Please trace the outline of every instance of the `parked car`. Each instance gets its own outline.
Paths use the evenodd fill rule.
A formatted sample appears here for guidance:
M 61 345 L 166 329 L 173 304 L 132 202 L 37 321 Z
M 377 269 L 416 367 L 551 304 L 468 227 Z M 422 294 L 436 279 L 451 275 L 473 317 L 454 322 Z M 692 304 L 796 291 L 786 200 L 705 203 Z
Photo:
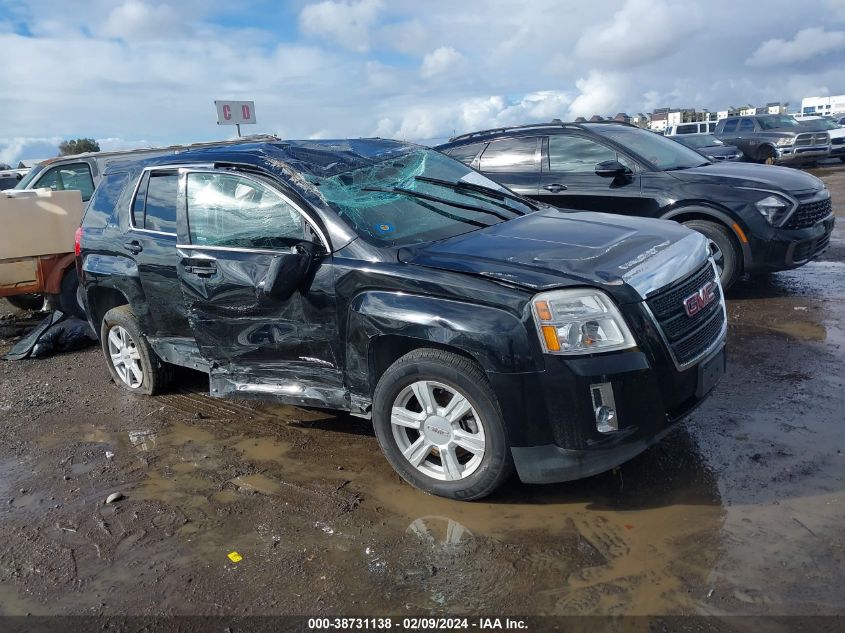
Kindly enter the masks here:
M 825 132 L 810 132 L 803 128 L 791 115 L 758 115 L 753 116 L 729 117 L 718 122 L 714 135 L 725 143 L 737 146 L 748 160 L 769 164 L 790 164 L 814 161 L 828 156 L 831 148 L 829 135 Z
M 697 152 L 713 162 L 726 161 L 733 161 L 740 160 L 743 156 L 742 152 L 735 146 L 727 145 L 711 134 L 684 134 L 684 135 L 669 137 L 673 140 Z
M 797 120 L 804 129 L 815 132 L 824 131 L 830 136 L 831 143 L 830 156 L 838 158 L 845 163 L 845 129 L 831 119 L 826 117 L 816 116 L 805 116 Z
M 675 223 L 591 213 L 569 213 L 522 198 L 462 164 L 432 149 L 395 141 L 368 139 L 344 141 L 291 141 L 213 148 L 109 167 L 89 205 L 75 244 L 89 320 L 99 334 L 106 362 L 116 384 L 134 393 L 153 394 L 165 388 L 175 364 L 208 371 L 211 396 L 260 398 L 347 411 L 371 419 L 384 454 L 403 479 L 424 491 L 458 499 L 482 498 L 507 479 L 513 468 L 525 482 L 567 481 L 605 471 L 633 457 L 660 438 L 707 396 L 724 371 L 726 318 L 721 288 L 706 238 Z
M 723 286 L 730 287 L 742 272 L 767 272 L 797 267 L 813 259 L 827 248 L 834 223 L 830 194 L 818 178 L 796 170 L 738 163 L 714 164 L 696 152 L 658 134 L 620 123 L 594 123 L 576 124 L 554 123 L 484 131 L 456 137 L 438 149 L 476 168 L 489 177 L 519 193 L 559 207 L 671 219 L 703 233 L 712 243 Z
M 703 121 L 701 122 L 691 122 L 668 126 L 664 133 L 665 136 L 672 136 L 694 134 L 705 134 L 714 133 L 717 121 Z

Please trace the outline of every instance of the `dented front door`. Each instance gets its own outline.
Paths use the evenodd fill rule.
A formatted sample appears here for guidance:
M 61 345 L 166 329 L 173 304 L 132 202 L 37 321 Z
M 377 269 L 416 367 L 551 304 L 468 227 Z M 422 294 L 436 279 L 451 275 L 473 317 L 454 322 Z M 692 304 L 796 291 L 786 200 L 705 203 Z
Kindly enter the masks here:
M 324 240 L 291 200 L 262 178 L 217 170 L 183 170 L 181 177 L 182 204 L 180 208 L 178 273 L 191 327 L 201 355 L 211 363 L 212 395 L 258 395 L 298 403 L 334 406 L 343 401 L 342 379 L 333 344 L 338 339 L 331 258 Z M 317 253 L 297 287 L 288 297 L 270 296 L 265 290 L 274 259 L 293 256 L 299 243 L 312 242 Z

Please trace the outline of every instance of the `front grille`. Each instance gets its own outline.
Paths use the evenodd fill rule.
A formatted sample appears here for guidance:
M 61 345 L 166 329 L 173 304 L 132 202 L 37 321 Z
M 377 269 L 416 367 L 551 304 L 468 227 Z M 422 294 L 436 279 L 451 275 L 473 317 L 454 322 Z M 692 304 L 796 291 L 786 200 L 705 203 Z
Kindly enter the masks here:
M 824 133 L 804 133 L 797 135 L 794 144 L 797 147 L 802 147 L 823 146 L 829 144 L 829 134 L 822 132 Z
M 691 361 L 706 351 L 715 343 L 725 324 L 725 315 L 721 303 L 721 286 L 717 284 L 715 300 L 700 312 L 691 317 L 686 314 L 683 302 L 710 281 L 716 281 L 716 276 L 712 266 L 709 262 L 687 278 L 656 293 L 647 299 L 647 303 L 664 335 L 678 364 L 682 365 Z
M 786 223 L 783 228 L 790 229 L 798 229 L 812 226 L 824 218 L 828 217 L 832 212 L 832 206 L 831 199 L 828 198 L 823 200 L 801 204 L 792 215 Z

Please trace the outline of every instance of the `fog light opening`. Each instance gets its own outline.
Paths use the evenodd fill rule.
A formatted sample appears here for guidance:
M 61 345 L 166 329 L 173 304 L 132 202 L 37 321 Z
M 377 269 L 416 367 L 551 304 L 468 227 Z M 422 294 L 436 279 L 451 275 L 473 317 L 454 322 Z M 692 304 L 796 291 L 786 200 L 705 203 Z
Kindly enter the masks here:
M 610 433 L 618 430 L 618 423 L 612 386 L 610 382 L 592 384 L 590 388 L 597 431 L 601 433 Z

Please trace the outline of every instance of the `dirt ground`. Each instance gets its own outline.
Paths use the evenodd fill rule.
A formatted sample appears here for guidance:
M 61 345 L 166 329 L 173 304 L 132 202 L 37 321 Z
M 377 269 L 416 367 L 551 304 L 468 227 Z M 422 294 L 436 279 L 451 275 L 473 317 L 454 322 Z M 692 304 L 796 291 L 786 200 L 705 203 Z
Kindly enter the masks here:
M 0 363 L 0 614 L 343 614 L 347 615 L 418 614 L 845 614 L 845 371 L 845 168 L 817 170 L 832 190 L 839 222 L 828 254 L 798 270 L 744 281 L 729 294 L 729 370 L 714 394 L 677 433 L 616 471 L 566 485 L 528 486 L 515 481 L 487 502 L 459 503 L 423 495 L 402 483 L 383 459 L 367 421 L 315 410 L 211 400 L 202 375 L 184 371 L 174 392 L 155 398 L 129 396 L 112 384 L 98 348 L 37 361 Z M 1 302 L 0 353 L 38 317 L 17 313 Z M 107 506 L 103 500 L 116 491 L 125 498 Z

